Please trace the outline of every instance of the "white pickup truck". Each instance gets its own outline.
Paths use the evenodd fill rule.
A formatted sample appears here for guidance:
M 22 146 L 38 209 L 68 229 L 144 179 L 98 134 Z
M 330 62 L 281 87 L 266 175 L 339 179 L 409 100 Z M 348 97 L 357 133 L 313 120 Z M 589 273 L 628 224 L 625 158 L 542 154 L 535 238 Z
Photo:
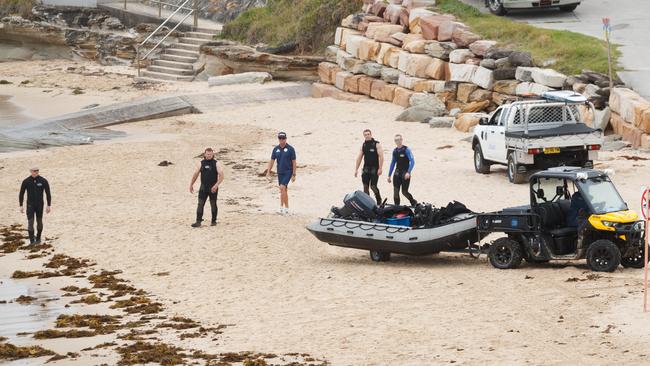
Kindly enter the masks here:
M 488 117 L 481 119 L 479 125 L 475 127 L 472 145 L 474 152 L 474 166 L 477 173 L 488 174 L 492 164 L 507 165 L 507 174 L 510 182 L 518 184 L 525 182 L 527 172 L 561 166 L 575 166 L 591 168 L 603 143 L 603 131 L 589 127 L 584 123 L 583 114 L 595 116 L 593 106 L 582 96 L 571 91 L 556 91 L 543 93 L 539 99 L 519 101 L 502 105 Z
M 508 10 L 521 9 L 539 9 L 556 7 L 565 12 L 569 12 L 574 11 L 581 2 L 581 0 L 485 0 L 485 6 L 494 14 L 500 16 L 506 14 Z

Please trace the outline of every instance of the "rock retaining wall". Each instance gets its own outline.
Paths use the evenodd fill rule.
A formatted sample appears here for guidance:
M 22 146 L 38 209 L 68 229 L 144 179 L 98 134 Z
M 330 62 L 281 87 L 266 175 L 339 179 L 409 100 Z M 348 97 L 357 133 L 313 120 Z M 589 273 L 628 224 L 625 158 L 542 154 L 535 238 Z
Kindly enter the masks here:
M 425 93 L 440 100 L 456 119 L 455 128 L 465 131 L 471 130 L 483 113 L 491 112 L 504 103 L 553 90 L 572 90 L 587 97 L 597 110 L 597 116 L 585 116 L 586 122 L 605 131 L 611 123 L 611 128 L 634 146 L 647 146 L 650 129 L 650 104 L 627 89 L 619 88 L 621 81 L 615 80 L 615 88 L 610 90 L 608 76 L 587 70 L 578 75 L 568 76 L 548 68 L 536 67 L 530 53 L 500 48 L 495 41 L 484 40 L 452 15 L 435 13 L 425 7 L 434 5 L 436 1 L 392 0 L 387 4 L 382 1 L 364 0 L 363 13 L 353 14 L 343 20 L 335 35 L 334 44 L 328 48 L 328 62 L 320 63 L 319 74 L 322 83 L 330 84 L 343 91 L 367 96 L 374 99 L 390 102 L 409 108 L 414 106 L 412 96 Z M 333 95 L 332 91 L 321 85 L 315 95 Z M 608 104 L 612 105 L 611 122 L 609 116 Z

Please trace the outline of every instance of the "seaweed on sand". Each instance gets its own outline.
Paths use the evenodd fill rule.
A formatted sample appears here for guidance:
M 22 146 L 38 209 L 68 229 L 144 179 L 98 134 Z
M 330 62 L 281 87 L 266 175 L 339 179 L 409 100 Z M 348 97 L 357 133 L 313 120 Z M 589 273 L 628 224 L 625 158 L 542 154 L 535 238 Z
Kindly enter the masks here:
M 108 334 L 113 333 L 117 330 L 123 328 L 120 324 L 121 316 L 105 315 L 97 315 L 79 314 L 67 315 L 63 314 L 58 316 L 56 323 L 56 328 L 81 328 L 86 327 L 95 331 L 99 334 Z
M 15 360 L 29 358 L 35 358 L 39 357 L 55 355 L 55 352 L 43 348 L 39 346 L 25 346 L 21 347 L 13 345 L 14 344 L 0 342 L 0 360 Z
M 188 356 L 182 352 L 182 349 L 175 346 L 163 343 L 148 343 L 139 341 L 133 344 L 120 347 L 117 350 L 121 357 L 117 365 L 129 365 L 144 364 L 152 362 L 156 362 L 162 365 L 176 365 L 185 363 L 184 358 Z
M 75 329 L 62 331 L 63 330 L 49 329 L 35 332 L 33 336 L 34 339 L 42 339 L 65 338 L 73 338 L 92 337 L 101 334 L 96 331 L 84 330 L 79 330 Z
M 79 259 L 75 258 L 62 254 L 55 254 L 50 260 L 49 262 L 44 265 L 46 268 L 57 269 L 64 267 L 66 268 L 61 272 L 67 276 L 71 276 L 76 274 L 77 270 L 95 265 L 86 259 Z
M 70 302 L 74 304 L 81 303 L 82 303 L 90 305 L 95 304 L 102 302 L 101 298 L 95 294 L 91 294 L 83 297 L 77 300 Z
M 23 305 L 30 304 L 34 301 L 36 300 L 36 298 L 31 296 L 26 295 L 22 295 L 20 296 L 14 300 L 16 302 Z
M 164 322 L 157 325 L 156 328 L 170 328 L 178 330 L 181 330 L 195 328 L 199 328 L 200 324 L 193 320 L 188 318 L 178 317 L 174 317 L 170 319 L 170 322 Z
M 115 309 L 122 309 L 126 312 L 131 314 L 135 313 L 146 314 L 152 314 L 160 312 L 163 310 L 161 303 L 156 302 L 152 302 L 148 297 L 144 296 L 133 296 L 126 300 L 119 300 L 109 307 Z
M 125 280 L 115 277 L 115 275 L 121 273 L 121 271 L 103 271 L 99 274 L 91 275 L 87 278 L 93 285 L 94 288 L 104 288 L 116 293 L 115 295 L 123 296 L 129 294 L 138 294 L 142 292 L 137 290 L 133 287 L 127 284 Z
M 0 235 L 2 238 L 2 242 L 0 245 L 0 253 L 7 254 L 16 252 L 19 249 L 24 245 L 24 241 L 27 237 L 23 234 L 23 230 L 20 225 L 12 225 L 10 226 L 3 226 L 0 230 Z
M 58 272 L 31 271 L 22 271 L 18 270 L 13 273 L 11 278 L 14 279 L 23 279 L 32 277 L 36 277 L 40 279 L 63 276 L 62 275 L 62 274 Z
M 80 356 L 79 353 L 72 352 L 68 352 L 68 353 L 64 355 L 60 355 L 58 354 L 52 357 L 45 362 L 47 363 L 57 361 L 69 358 L 77 358 Z

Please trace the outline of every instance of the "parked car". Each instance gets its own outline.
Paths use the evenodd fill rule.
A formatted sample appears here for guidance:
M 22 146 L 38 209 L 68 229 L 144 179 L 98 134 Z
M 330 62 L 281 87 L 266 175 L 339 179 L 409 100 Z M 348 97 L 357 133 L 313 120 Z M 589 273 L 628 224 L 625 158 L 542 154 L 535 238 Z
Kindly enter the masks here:
M 574 11 L 581 2 L 582 1 L 570 0 L 538 0 L 534 1 L 526 0 L 486 0 L 485 4 L 493 14 L 501 16 L 505 14 L 512 9 L 530 9 L 549 8 L 553 7 L 558 8 L 562 11 L 569 12 Z
M 490 166 L 494 164 L 507 165 L 507 177 L 511 183 L 524 183 L 528 172 L 560 166 L 575 166 L 591 168 L 603 143 L 603 131 L 589 127 L 584 122 L 583 114 L 595 115 L 593 105 L 582 96 L 571 91 L 555 91 L 544 93 L 537 99 L 519 101 L 502 105 L 488 118 L 483 118 L 475 128 L 472 146 L 474 153 L 474 165 L 476 172 L 487 175 L 490 171 Z

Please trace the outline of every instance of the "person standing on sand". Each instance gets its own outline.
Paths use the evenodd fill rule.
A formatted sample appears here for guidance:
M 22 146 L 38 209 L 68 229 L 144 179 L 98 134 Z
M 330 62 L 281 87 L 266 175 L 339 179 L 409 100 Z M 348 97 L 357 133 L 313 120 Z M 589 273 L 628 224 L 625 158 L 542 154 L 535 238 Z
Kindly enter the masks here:
M 365 140 L 356 159 L 356 164 L 354 177 L 358 177 L 358 171 L 363 158 L 364 164 L 362 171 L 362 182 L 365 194 L 369 194 L 369 189 L 372 189 L 378 204 L 381 204 L 381 195 L 377 185 L 379 176 L 382 174 L 383 160 L 383 150 L 380 142 L 373 138 L 371 130 L 367 129 L 362 132 Z
M 395 206 L 400 204 L 400 187 L 402 192 L 402 193 L 409 201 L 412 207 L 416 206 L 417 202 L 409 192 L 408 190 L 410 185 L 412 171 L 415 163 L 413 155 L 411 151 L 407 146 L 403 145 L 403 139 L 401 135 L 397 134 L 394 139 L 396 147 L 393 151 L 388 177 L 388 182 L 391 183 L 391 177 L 395 169 L 395 173 L 393 177 L 394 197 Z
M 289 214 L 288 187 L 289 181 L 294 182 L 296 178 L 296 170 L 297 166 L 296 159 L 296 154 L 294 148 L 286 142 L 287 136 L 285 132 L 280 132 L 278 135 L 279 144 L 274 148 L 266 170 L 266 176 L 269 177 L 274 163 L 277 160 L 277 165 L 278 181 L 280 193 L 280 201 L 281 205 L 278 211 L 279 214 Z
M 46 179 L 39 175 L 39 167 L 32 167 L 30 170 L 30 176 L 23 180 L 20 190 L 19 197 L 20 212 L 25 214 L 25 210 L 23 206 L 25 193 L 27 193 L 27 208 L 28 230 L 30 245 L 41 243 L 41 239 L 43 228 L 43 210 L 44 208 L 43 193 L 46 195 L 47 203 L 45 210 L 48 215 L 51 211 L 51 195 L 49 183 Z M 37 232 L 35 237 L 34 233 L 34 218 L 36 218 L 37 224 Z
M 198 194 L 198 204 L 196 216 L 196 222 L 190 225 L 195 228 L 200 227 L 203 220 L 203 213 L 206 200 L 209 198 L 211 209 L 211 226 L 217 225 L 217 201 L 218 189 L 224 178 L 223 168 L 214 157 L 214 152 L 212 148 L 206 148 L 203 155 L 204 159 L 200 163 L 193 175 L 190 185 L 190 193 L 194 193 L 194 185 L 199 175 L 201 176 L 200 187 Z

